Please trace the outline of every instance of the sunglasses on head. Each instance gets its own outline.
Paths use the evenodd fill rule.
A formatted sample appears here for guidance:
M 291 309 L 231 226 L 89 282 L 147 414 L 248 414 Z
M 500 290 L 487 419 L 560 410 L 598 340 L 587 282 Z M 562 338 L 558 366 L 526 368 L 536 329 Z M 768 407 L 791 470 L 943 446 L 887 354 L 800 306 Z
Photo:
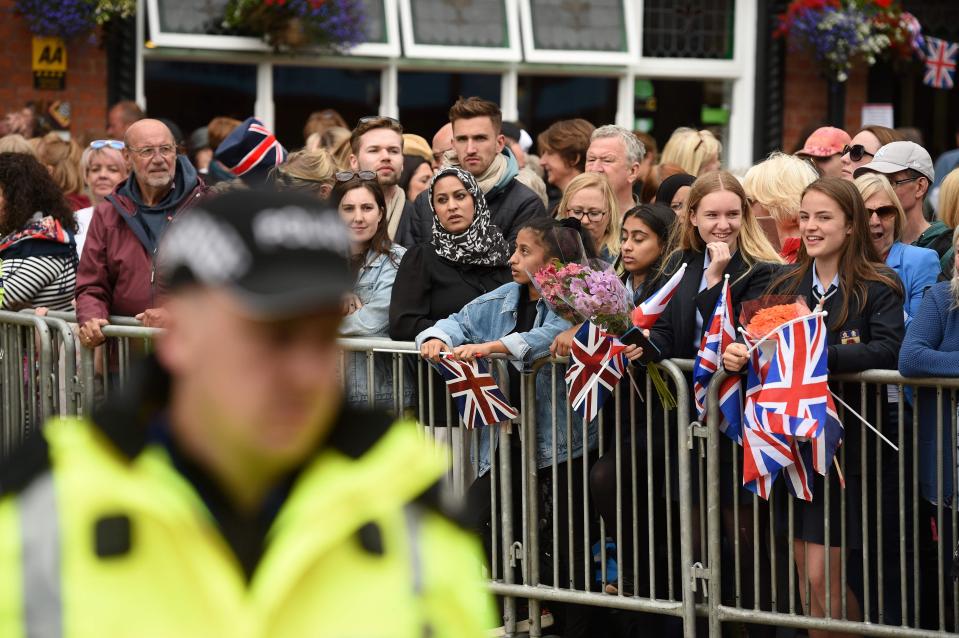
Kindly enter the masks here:
M 855 162 L 861 161 L 864 156 L 874 157 L 874 153 L 871 153 L 865 150 L 864 146 L 860 144 L 850 146 L 845 144 L 840 154 L 842 156 L 849 154 L 851 160 Z
M 335 179 L 339 182 L 347 182 L 355 178 L 365 181 L 376 180 L 376 175 L 374 171 L 362 170 L 357 172 L 351 171 L 340 171 L 335 173 Z
M 400 123 L 398 119 L 387 116 L 375 115 L 368 116 L 363 116 L 358 119 L 357 126 L 370 122 L 377 121 L 382 121 L 384 120 L 394 124 L 399 125 Z
M 884 219 L 898 215 L 898 209 L 892 205 L 885 205 L 875 208 L 866 208 L 868 215 L 876 214 L 880 218 Z
M 123 141 L 115 140 L 95 140 L 90 142 L 89 146 L 91 149 L 98 150 L 107 147 L 117 150 L 122 150 L 126 147 Z

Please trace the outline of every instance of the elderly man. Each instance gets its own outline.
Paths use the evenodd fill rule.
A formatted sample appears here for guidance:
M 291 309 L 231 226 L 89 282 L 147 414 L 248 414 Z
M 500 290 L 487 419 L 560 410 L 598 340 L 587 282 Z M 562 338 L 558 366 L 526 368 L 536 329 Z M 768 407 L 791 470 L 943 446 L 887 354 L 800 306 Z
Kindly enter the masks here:
M 111 139 L 122 140 L 128 129 L 132 124 L 145 118 L 145 114 L 135 102 L 128 100 L 124 100 L 113 105 L 108 112 L 107 125 L 107 133 Z
M 502 119 L 501 109 L 494 103 L 477 97 L 459 99 L 448 112 L 453 132 L 453 146 L 459 165 L 473 175 L 484 195 L 491 214 L 492 222 L 512 245 L 523 222 L 537 216 L 546 216 L 544 188 L 543 199 L 518 179 L 520 172 L 516 159 L 506 145 L 506 139 L 501 131 Z M 433 214 L 427 189 L 416 198 L 413 236 L 416 243 L 427 242 L 431 237 Z
M 634 197 L 633 186 L 640 174 L 640 167 L 645 155 L 645 150 L 642 144 L 630 130 L 616 125 L 605 125 L 592 132 L 590 144 L 586 154 L 585 172 L 601 173 L 606 176 L 616 197 L 621 214 L 633 207 L 638 203 Z
M 88 420 L 53 420 L 25 444 L 21 455 L 0 465 L 0 636 L 175 636 L 179 637 L 430 636 L 437 638 L 483 638 L 494 623 L 494 604 L 483 580 L 478 542 L 450 520 L 439 504 L 440 483 L 446 472 L 445 456 L 432 449 L 411 421 L 395 421 L 389 414 L 352 409 L 345 403 L 338 370 L 341 352 L 336 342 L 343 296 L 352 289 L 349 233 L 331 207 L 306 194 L 241 191 L 206 201 L 172 226 L 162 243 L 158 262 L 169 319 L 167 330 L 156 339 L 156 356 L 142 363 L 133 382 Z
M 377 181 L 383 191 L 387 206 L 386 217 L 388 234 L 391 240 L 404 247 L 413 246 L 413 239 L 411 229 L 412 218 L 414 214 L 412 203 L 407 201 L 405 191 L 397 185 L 404 166 L 403 151 L 404 144 L 403 129 L 399 121 L 388 117 L 372 116 L 362 118 L 353 131 L 350 140 L 351 154 L 349 159 L 351 170 L 355 172 L 369 171 L 375 173 Z
M 76 298 L 81 344 L 91 348 L 105 341 L 101 330 L 110 315 L 139 316 L 148 325 L 157 325 L 162 314 L 156 310 L 155 262 L 154 258 L 160 238 L 175 216 L 198 200 L 207 189 L 186 156 L 178 156 L 172 133 L 161 121 L 145 118 L 131 125 L 126 134 L 124 153 L 133 173 L 95 208 L 78 268 Z

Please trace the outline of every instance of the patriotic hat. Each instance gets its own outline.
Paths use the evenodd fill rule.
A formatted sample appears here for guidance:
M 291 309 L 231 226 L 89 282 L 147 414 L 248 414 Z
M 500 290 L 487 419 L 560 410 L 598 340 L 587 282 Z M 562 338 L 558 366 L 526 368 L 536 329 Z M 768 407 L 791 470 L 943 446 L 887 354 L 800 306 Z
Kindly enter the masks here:
M 927 150 L 918 144 L 910 141 L 895 141 L 881 147 L 876 153 L 871 162 L 857 168 L 853 176 L 858 177 L 867 172 L 876 172 L 889 175 L 912 168 L 928 179 L 931 184 L 934 180 L 935 176 L 934 166 L 930 155 Z
M 283 163 L 287 156 L 287 151 L 279 142 L 273 133 L 254 117 L 250 117 L 232 131 L 216 150 L 214 157 L 226 167 L 232 175 L 239 178 L 248 185 L 255 186 L 264 183 L 271 169 Z

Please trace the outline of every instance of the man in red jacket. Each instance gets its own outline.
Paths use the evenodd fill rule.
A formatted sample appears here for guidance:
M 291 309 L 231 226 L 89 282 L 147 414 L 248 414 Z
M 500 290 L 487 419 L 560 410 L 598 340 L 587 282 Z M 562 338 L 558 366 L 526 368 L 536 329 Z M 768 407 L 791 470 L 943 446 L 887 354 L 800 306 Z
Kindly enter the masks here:
M 77 275 L 76 300 L 81 343 L 91 349 L 104 341 L 101 329 L 110 315 L 141 316 L 146 325 L 157 325 L 159 317 L 155 295 L 155 254 L 160 238 L 167 227 L 181 211 L 195 203 L 208 190 L 186 157 L 177 155 L 172 133 L 161 121 L 145 118 L 131 125 L 125 135 L 125 155 L 132 168 L 131 176 L 95 208 Z

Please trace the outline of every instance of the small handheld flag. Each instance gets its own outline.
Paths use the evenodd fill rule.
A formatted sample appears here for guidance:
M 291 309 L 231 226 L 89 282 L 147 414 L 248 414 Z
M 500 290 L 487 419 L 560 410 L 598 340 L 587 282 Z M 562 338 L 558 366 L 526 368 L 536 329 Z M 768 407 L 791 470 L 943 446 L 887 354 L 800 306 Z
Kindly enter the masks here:
M 683 263 L 676 273 L 656 292 L 634 309 L 632 316 L 632 321 L 634 325 L 642 329 L 650 329 L 656 322 L 675 292 L 683 276 L 687 265 Z
M 506 399 L 490 373 L 488 363 L 482 359 L 476 359 L 472 361 L 460 361 L 447 356 L 442 358 L 435 366 L 446 382 L 448 392 L 453 399 L 464 423 L 468 429 L 491 425 L 516 418 L 519 413 Z
M 570 353 L 571 363 L 565 375 L 568 392 L 569 401 L 574 410 L 588 423 L 595 419 L 604 403 L 609 397 L 624 374 L 626 367 L 626 358 L 622 351 L 626 348 L 613 337 L 606 334 L 597 326 L 586 321 L 577 331 L 573 340 Z

